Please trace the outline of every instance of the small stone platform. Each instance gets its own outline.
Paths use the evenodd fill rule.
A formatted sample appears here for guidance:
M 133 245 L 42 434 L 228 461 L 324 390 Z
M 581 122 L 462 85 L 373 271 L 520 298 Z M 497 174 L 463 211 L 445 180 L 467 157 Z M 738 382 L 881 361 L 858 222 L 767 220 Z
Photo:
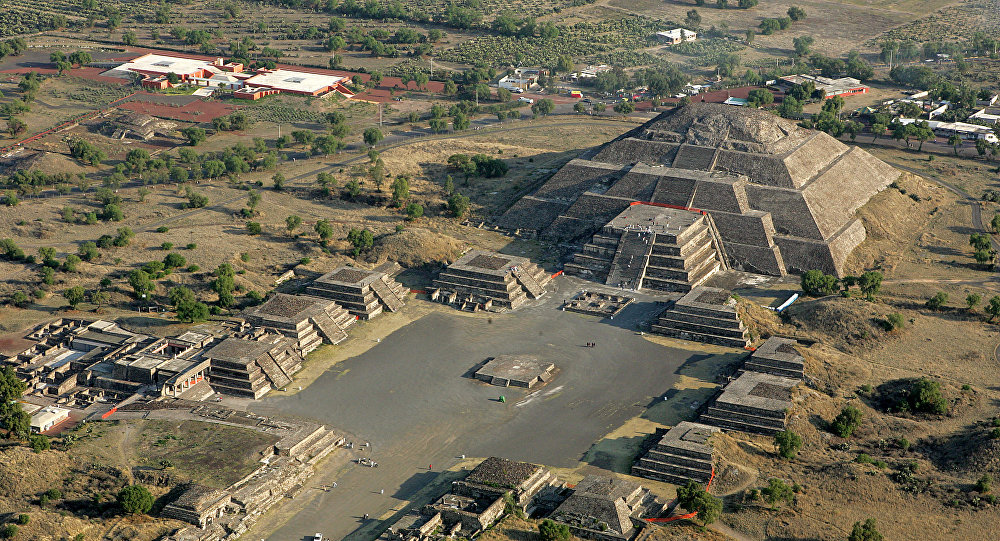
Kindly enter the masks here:
M 618 314 L 627 306 L 636 300 L 632 297 L 589 291 L 582 291 L 571 299 L 567 300 L 563 307 L 564 310 L 604 317 L 612 317 Z
M 713 449 L 708 442 L 711 435 L 720 431 L 718 427 L 684 421 L 671 428 L 647 453 L 636 462 L 632 469 L 632 475 L 682 485 L 692 480 L 706 485 L 711 478 L 713 469 Z
M 545 292 L 545 287 L 551 279 L 549 274 L 526 258 L 479 250 L 471 250 L 441 272 L 433 283 L 432 299 L 473 311 L 480 310 L 496 311 L 517 308 L 529 299 L 540 298 Z
M 334 300 L 354 315 L 365 320 L 369 320 L 386 311 L 393 312 L 403 308 L 407 290 L 392 277 L 402 269 L 394 262 L 390 262 L 371 270 L 347 266 L 341 266 L 318 278 L 306 288 L 310 295 Z
M 527 388 L 531 388 L 541 383 L 547 383 L 554 376 L 555 365 L 532 357 L 511 355 L 500 355 L 486 361 L 475 373 L 475 378 L 493 385 L 504 387 L 512 386 Z
M 764 373 L 795 379 L 802 379 L 804 374 L 804 358 L 795 350 L 796 341 L 779 337 L 772 337 L 763 342 L 745 363 L 742 370 Z
M 701 422 L 726 429 L 769 435 L 773 435 L 785 429 L 786 415 L 792 404 L 791 399 L 791 389 L 801 381 L 757 372 L 745 372 L 726 386 L 723 392 L 700 418 Z
M 729 291 L 716 288 L 700 286 L 695 288 L 661 313 L 657 321 L 651 327 L 653 332 L 670 337 L 731 347 L 746 348 L 749 344 L 748 333 L 736 309 L 736 303 Z

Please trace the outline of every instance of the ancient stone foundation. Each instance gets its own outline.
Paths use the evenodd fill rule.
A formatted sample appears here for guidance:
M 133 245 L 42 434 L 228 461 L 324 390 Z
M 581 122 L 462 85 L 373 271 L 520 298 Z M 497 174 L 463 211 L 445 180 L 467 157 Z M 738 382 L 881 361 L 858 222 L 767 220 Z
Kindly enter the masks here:
M 726 429 L 766 435 L 773 435 L 785 429 L 786 415 L 791 405 L 791 390 L 800 381 L 756 372 L 745 372 L 727 385 L 722 393 L 699 419 L 700 422 Z
M 432 299 L 472 310 L 482 309 L 491 310 L 515 309 L 528 300 L 541 297 L 545 292 L 545 287 L 551 278 L 545 271 L 526 258 L 479 250 L 471 250 L 440 273 L 433 283 L 435 290 L 431 292 Z
M 717 104 L 698 103 L 669 111 L 600 147 L 591 159 L 573 159 L 532 194 L 520 199 L 496 222 L 508 230 L 535 231 L 540 237 L 562 242 L 584 242 L 636 200 L 705 210 L 722 239 L 720 250 L 732 268 L 763 274 L 780 275 L 815 269 L 842 276 L 844 263 L 851 251 L 866 238 L 866 231 L 854 212 L 900 176 L 898 171 L 859 148 L 846 145 L 824 133 L 806 129 L 765 111 Z
M 760 346 L 756 350 L 744 364 L 743 370 L 770 374 L 793 379 L 802 379 L 804 374 L 804 359 L 794 348 L 796 341 L 778 337 L 771 337 Z
M 658 319 L 651 327 L 653 332 L 670 337 L 731 347 L 746 348 L 749 344 L 746 328 L 740 318 L 730 293 L 722 289 L 699 286 L 674 303 L 661 313 Z
M 389 262 L 373 270 L 369 270 L 346 266 L 339 267 L 317 279 L 307 287 L 308 294 L 333 300 L 357 317 L 366 320 L 373 318 L 385 311 L 394 312 L 402 308 L 405 301 L 406 289 L 392 277 L 401 270 L 397 263 Z
M 721 267 L 708 217 L 696 212 L 639 204 L 635 204 L 623 211 L 602 228 L 565 267 L 566 273 L 598 281 L 607 285 L 632 290 L 647 289 L 657 291 L 687 291 L 703 282 Z
M 632 468 L 633 475 L 680 485 L 692 480 L 706 485 L 712 476 L 713 466 L 713 450 L 707 441 L 712 434 L 718 432 L 719 428 L 702 424 L 684 421 L 671 428 Z

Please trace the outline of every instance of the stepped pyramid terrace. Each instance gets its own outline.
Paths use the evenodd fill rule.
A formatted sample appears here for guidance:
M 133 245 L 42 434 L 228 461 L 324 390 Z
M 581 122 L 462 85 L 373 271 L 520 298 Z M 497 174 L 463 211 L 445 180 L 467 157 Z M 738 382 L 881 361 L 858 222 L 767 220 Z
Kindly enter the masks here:
M 825 133 L 809 130 L 764 111 L 709 103 L 696 103 L 660 114 L 655 119 L 568 163 L 533 193 L 520 199 L 496 222 L 505 229 L 536 232 L 542 238 L 560 242 L 585 243 L 637 201 L 705 211 L 711 228 L 717 231 L 716 244 L 724 266 L 749 272 L 772 275 L 797 274 L 816 268 L 842 277 L 844 263 L 851 251 L 866 239 L 866 231 L 854 212 L 899 177 L 900 172 L 859 148 L 847 146 Z M 599 264 L 592 269 L 596 280 L 608 281 Z M 604 252 L 587 246 L 582 253 L 596 256 Z M 583 268 L 583 261 L 573 261 Z
M 396 262 L 389 262 L 373 270 L 369 270 L 347 266 L 341 266 L 318 278 L 307 287 L 307 292 L 311 295 L 333 300 L 359 318 L 367 321 L 386 311 L 395 312 L 402 308 L 407 292 L 403 285 L 392 277 L 402 269 Z
M 435 290 L 431 292 L 432 299 L 456 305 L 463 309 L 510 310 L 519 307 L 529 299 L 537 299 L 545 293 L 545 287 L 552 278 L 549 274 L 526 258 L 481 250 L 471 250 L 441 272 L 433 283 Z
M 356 318 L 341 306 L 332 300 L 302 295 L 292 295 L 277 293 L 262 304 L 244 311 L 243 316 L 250 325 L 270 330 L 292 338 L 296 339 L 299 352 L 304 355 L 313 350 L 323 342 L 337 344 L 347 338 L 346 329 L 356 322 Z

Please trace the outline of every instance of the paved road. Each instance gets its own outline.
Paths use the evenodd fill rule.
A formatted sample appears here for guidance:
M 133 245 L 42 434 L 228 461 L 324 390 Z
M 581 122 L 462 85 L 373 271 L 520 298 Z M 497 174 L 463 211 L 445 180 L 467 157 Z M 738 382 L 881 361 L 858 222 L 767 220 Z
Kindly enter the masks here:
M 377 518 L 395 509 L 435 477 L 435 470 L 453 465 L 459 455 L 478 457 L 495 455 L 561 467 L 575 466 L 595 441 L 638 414 L 673 385 L 678 367 L 702 354 L 660 346 L 646 340 L 633 331 L 635 322 L 647 320 L 661 307 L 649 300 L 635 303 L 612 322 L 558 310 L 562 300 L 580 288 L 594 284 L 565 277 L 556 280 L 559 289 L 533 305 L 508 314 L 474 318 L 456 311 L 434 312 L 398 330 L 363 355 L 341 362 L 303 391 L 293 396 L 267 399 L 250 407 L 263 413 L 281 412 L 312 417 L 373 443 L 372 455 L 380 468 L 350 467 L 337 479 L 338 487 L 329 493 L 316 491 L 295 504 L 302 510 L 267 539 L 296 540 L 318 531 L 332 538 L 370 539 L 389 524 L 373 523 L 362 525 L 359 517 L 365 513 Z M 462 375 L 487 357 L 502 354 L 532 354 L 555 363 L 561 371 L 553 381 L 534 393 L 485 385 Z M 596 349 L 581 346 L 588 341 L 597 342 Z M 507 395 L 507 403 L 496 401 L 499 394 Z M 255 540 L 265 536 L 258 532 L 247 537 Z

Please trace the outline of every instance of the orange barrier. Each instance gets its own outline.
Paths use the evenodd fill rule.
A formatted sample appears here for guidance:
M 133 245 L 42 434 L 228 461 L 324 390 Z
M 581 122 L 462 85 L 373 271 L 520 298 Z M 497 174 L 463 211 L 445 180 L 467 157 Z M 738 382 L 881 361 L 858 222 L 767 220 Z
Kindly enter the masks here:
M 112 408 L 107 412 L 103 414 L 102 413 L 101 419 L 105 419 L 117 411 L 118 408 L 119 407 L 115 406 Z
M 697 517 L 697 512 L 691 513 L 664 518 L 658 518 L 644 519 L 650 523 L 665 523 L 683 519 L 691 519 Z M 711 472 L 710 479 L 706 487 L 706 491 L 710 488 L 712 483 L 714 479 L 715 472 L 713 467 Z
M 110 103 L 106 108 L 88 113 L 83 113 L 66 122 L 2 148 L 0 148 L 0 153 L 8 151 L 27 143 L 31 142 L 44 136 L 76 123 L 92 118 L 115 107 L 116 105 L 138 93 L 139 92 L 135 92 L 125 97 Z
M 556 274 L 551 275 L 550 279 L 553 279 L 563 274 L 564 272 L 565 271 L 561 270 L 555 273 Z

